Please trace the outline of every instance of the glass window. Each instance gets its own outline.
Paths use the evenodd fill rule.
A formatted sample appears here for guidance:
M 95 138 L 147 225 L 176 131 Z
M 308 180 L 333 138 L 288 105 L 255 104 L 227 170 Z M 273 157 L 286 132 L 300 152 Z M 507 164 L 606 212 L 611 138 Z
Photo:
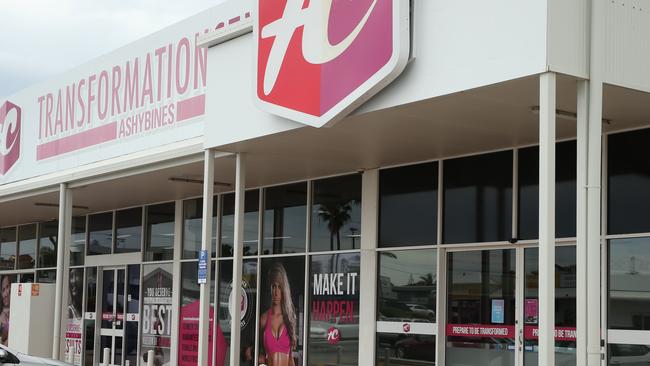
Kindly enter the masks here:
M 56 270 L 40 270 L 42 271 L 37 271 L 37 275 L 36 282 L 41 283 L 55 283 L 56 281 Z
M 19 226 L 18 231 L 18 258 L 17 269 L 34 268 L 36 263 L 37 241 L 36 233 L 38 225 L 34 224 L 29 225 Z
M 359 341 L 360 253 L 346 253 L 344 254 L 328 254 L 311 256 L 310 275 L 310 299 L 309 334 L 308 365 L 318 366 L 323 365 L 352 365 L 357 364 L 359 357 L 358 345 Z
M 613 329 L 640 330 L 650 330 L 650 237 L 640 238 L 617 239 L 609 241 L 609 279 L 608 328 Z
M 379 259 L 378 302 L 377 320 L 388 322 L 399 322 L 400 326 L 405 321 L 434 323 L 436 318 L 436 291 L 437 287 L 436 258 L 436 250 L 428 249 L 424 250 L 392 251 L 378 252 Z
M 246 191 L 245 200 L 244 228 L 243 255 L 257 255 L 259 243 L 259 190 Z M 223 198 L 221 236 L 221 257 L 233 257 L 235 194 L 231 193 L 222 196 Z
M 241 289 L 242 293 L 241 300 L 241 308 L 240 325 L 241 329 L 240 344 L 241 365 L 254 365 L 255 353 L 255 334 L 258 323 L 256 318 L 257 270 L 257 259 L 243 261 Z M 224 261 L 219 261 L 219 278 L 218 307 L 217 350 L 230 347 L 231 322 L 231 311 L 229 306 L 232 295 L 232 283 L 233 263 L 231 259 Z M 218 358 L 217 363 L 225 356 L 217 351 Z M 222 343 L 223 347 L 219 347 Z
M 430 245 L 437 244 L 438 162 L 381 170 L 379 177 L 379 247 L 411 246 L 416 245 Z
M 627 365 L 631 366 L 648 364 L 650 360 L 650 345 L 613 344 L 608 344 L 608 365 Z
M 58 221 L 56 220 L 45 222 L 40 224 L 39 239 L 39 254 L 38 259 L 40 268 L 56 267 L 57 253 L 58 227 Z
M 419 334 L 411 335 L 406 335 L 403 333 L 381 333 L 377 335 L 376 356 L 376 366 L 411 366 L 415 365 L 422 366 L 431 366 L 435 365 L 436 338 L 432 335 L 423 335 Z
M 196 364 L 198 359 L 198 343 L 199 323 L 200 297 L 200 286 L 198 283 L 198 262 L 185 262 L 181 264 L 181 300 L 178 349 L 179 349 L 179 360 L 184 361 L 180 363 Z M 214 261 L 211 261 L 212 269 L 210 288 L 209 337 L 210 348 L 209 349 L 209 364 L 212 364 L 213 335 L 215 283 L 215 268 Z M 217 364 L 224 365 L 224 358 L 221 358 Z M 219 334 L 219 340 L 223 340 L 223 334 Z M 225 352 L 222 350 L 219 352 L 225 356 Z
M 86 292 L 87 296 L 86 301 L 86 312 L 95 313 L 96 307 L 97 282 L 97 267 L 89 267 L 86 271 Z
M 88 216 L 88 255 L 94 255 L 111 254 L 113 238 L 113 212 L 104 212 L 106 213 L 93 214 Z
M 142 208 L 140 207 L 133 208 L 119 211 L 116 212 L 116 230 L 115 253 L 120 253 L 137 252 L 141 251 L 142 245 Z
M 448 160 L 444 162 L 444 212 L 443 243 L 451 243 L 486 242 L 505 241 L 511 239 L 512 233 L 512 150 L 494 153 Z
M 304 252 L 306 239 L 307 193 L 307 182 L 267 188 L 265 192 L 264 225 L 264 231 L 263 254 L 274 254 Z
M 647 158 L 650 153 L 650 129 L 646 129 L 611 135 L 608 138 L 608 190 L 607 194 L 608 200 L 608 234 L 623 234 L 643 232 L 650 232 L 650 222 L 647 218 L 650 212 L 650 167 L 647 163 Z
M 344 176 L 313 181 L 313 201 L 311 225 L 311 238 L 310 247 L 312 251 L 328 251 L 360 248 L 361 228 L 361 174 Z
M 137 350 L 138 346 L 138 329 L 139 321 L 134 319 L 130 314 L 139 314 L 140 310 L 140 265 L 129 265 L 127 268 L 127 312 L 125 325 L 126 325 L 124 341 L 125 347 L 124 351 L 126 360 L 128 361 L 130 365 L 137 365 L 138 359 L 138 354 Z
M 203 201 L 201 197 L 195 199 L 185 200 L 183 203 L 183 247 L 182 259 L 198 259 L 200 251 L 202 247 L 202 219 Z M 216 242 L 217 222 L 216 218 L 218 199 L 216 195 L 213 200 L 213 209 L 212 224 L 213 228 L 212 243 L 212 258 L 216 257 Z
M 72 222 L 72 231 L 70 249 L 70 266 L 80 265 L 84 265 L 84 260 L 86 241 L 86 217 L 85 216 L 81 217 L 73 217 Z
M 515 311 L 516 256 L 514 248 L 503 250 L 492 250 L 448 253 L 447 326 L 446 360 L 448 365 L 482 364 L 515 365 L 514 355 Z
M 145 261 L 173 260 L 174 233 L 175 209 L 175 202 L 166 203 L 149 206 L 146 209 L 146 217 L 147 239 L 145 257 Z
M 0 229 L 0 269 L 15 269 L 15 263 L 17 251 L 16 238 L 16 234 L 17 232 L 15 227 Z
M 555 279 L 555 325 L 558 332 L 555 338 L 556 365 L 576 365 L 576 250 L 575 246 L 556 247 Z M 524 316 L 524 326 L 525 366 L 538 365 L 538 312 L 539 252 L 538 248 L 525 248 L 525 269 Z
M 557 238 L 576 237 L 576 161 L 576 141 L 570 141 L 556 144 L 556 206 L 555 210 L 556 220 L 555 225 Z M 519 218 L 518 239 L 538 239 L 539 195 L 539 148 L 536 146 L 519 150 L 518 164 L 519 200 L 518 204 Z

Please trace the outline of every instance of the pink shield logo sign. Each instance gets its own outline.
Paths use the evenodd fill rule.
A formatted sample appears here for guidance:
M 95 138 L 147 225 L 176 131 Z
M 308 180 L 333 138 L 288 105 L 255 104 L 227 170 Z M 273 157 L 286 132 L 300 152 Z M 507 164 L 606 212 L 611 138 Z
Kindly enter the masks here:
M 8 101 L 0 106 L 0 175 L 6 174 L 15 164 L 18 160 L 20 155 L 21 113 L 21 109 L 16 105 Z
M 404 69 L 408 60 L 409 44 L 409 0 L 257 0 L 257 19 L 254 24 L 257 57 L 256 72 L 256 99 L 264 110 L 315 127 L 330 125 L 349 113 L 396 78 Z

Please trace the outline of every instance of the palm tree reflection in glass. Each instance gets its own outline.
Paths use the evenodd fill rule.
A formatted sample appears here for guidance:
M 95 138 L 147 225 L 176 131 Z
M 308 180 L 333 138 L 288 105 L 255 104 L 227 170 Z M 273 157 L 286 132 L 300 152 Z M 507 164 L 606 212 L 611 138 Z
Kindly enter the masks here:
M 327 226 L 330 233 L 330 250 L 334 251 L 334 239 L 336 236 L 336 250 L 341 250 L 341 238 L 340 231 L 351 219 L 352 201 L 350 201 L 345 203 L 335 202 L 321 204 L 318 213 L 320 219 L 327 223 Z

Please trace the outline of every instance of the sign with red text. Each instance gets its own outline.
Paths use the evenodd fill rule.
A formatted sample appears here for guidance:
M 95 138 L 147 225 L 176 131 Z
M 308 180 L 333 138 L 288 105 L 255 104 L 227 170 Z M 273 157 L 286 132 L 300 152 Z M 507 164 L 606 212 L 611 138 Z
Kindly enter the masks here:
M 554 331 L 555 333 L 554 337 L 556 341 L 567 341 L 571 342 L 576 341 L 577 337 L 577 331 L 575 327 L 556 327 Z M 539 331 L 538 326 L 524 326 L 524 338 L 527 340 L 537 340 L 539 337 Z
M 256 0 L 258 17 L 254 24 L 254 34 L 257 55 L 255 69 L 256 76 L 255 97 L 263 109 L 271 113 L 315 127 L 330 125 L 356 108 L 391 82 L 403 71 L 408 60 L 409 46 L 409 1 L 381 0 L 328 0 L 316 1 L 290 0 Z
M 110 159 L 137 154 L 155 162 L 157 156 L 175 148 L 183 148 L 183 143 L 203 136 L 206 105 L 208 62 L 208 50 L 197 45 L 198 38 L 207 32 L 218 30 L 225 33 L 252 19 L 252 0 L 225 2 L 71 70 L 0 100 L 0 184 L 51 174 L 63 174 L 72 169 L 79 172 L 92 163 L 110 164 Z

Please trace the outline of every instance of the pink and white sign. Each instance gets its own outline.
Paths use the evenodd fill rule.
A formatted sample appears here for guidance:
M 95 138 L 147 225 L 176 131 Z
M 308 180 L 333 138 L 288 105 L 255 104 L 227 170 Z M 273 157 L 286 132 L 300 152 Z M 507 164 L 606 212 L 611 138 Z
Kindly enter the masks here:
M 6 174 L 15 164 L 18 160 L 20 156 L 21 125 L 22 113 L 21 108 L 8 101 L 0 105 L 0 175 Z
M 446 335 L 449 336 L 468 337 L 477 338 L 514 338 L 515 331 L 515 327 L 510 325 L 494 325 L 472 324 L 448 324 L 446 327 Z
M 577 337 L 577 332 L 575 327 L 556 327 L 554 336 L 556 341 L 570 341 L 568 342 L 576 341 Z M 538 326 L 524 326 L 524 338 L 527 340 L 537 340 L 539 336 L 539 331 Z
M 390 0 L 327 0 L 315 1 L 293 0 L 256 0 L 258 18 L 254 25 L 257 57 L 256 72 L 256 97 L 265 111 L 316 127 L 330 125 L 353 110 L 396 78 L 407 65 L 409 46 L 409 2 Z

